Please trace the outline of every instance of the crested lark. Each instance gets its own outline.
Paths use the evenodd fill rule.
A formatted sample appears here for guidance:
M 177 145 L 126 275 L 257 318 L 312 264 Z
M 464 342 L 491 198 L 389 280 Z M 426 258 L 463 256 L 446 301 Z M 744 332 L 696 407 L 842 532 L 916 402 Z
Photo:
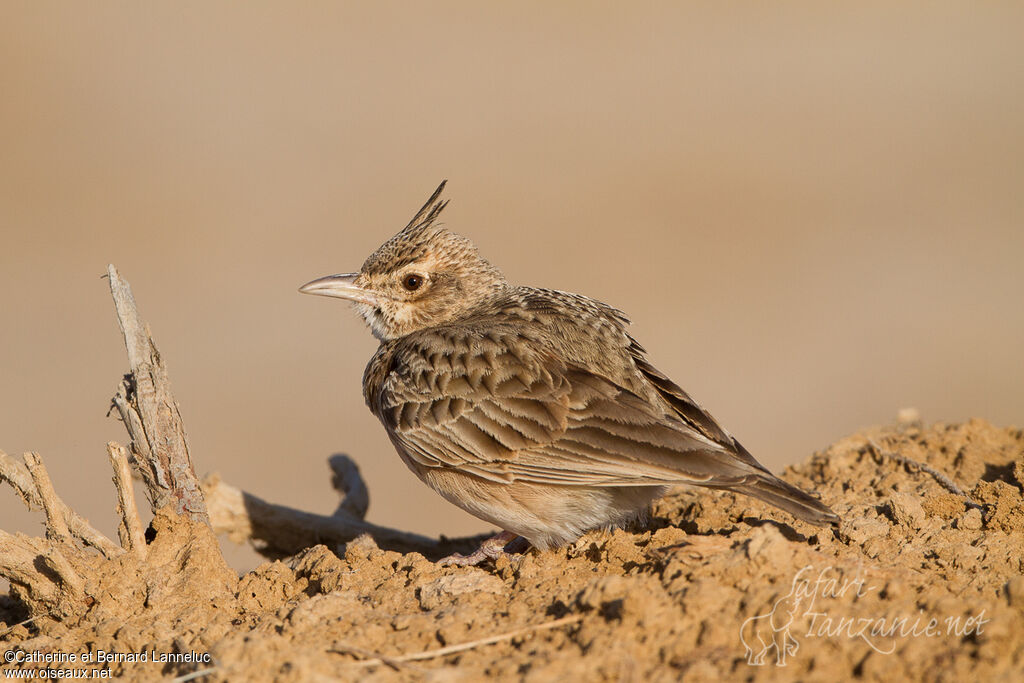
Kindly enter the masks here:
M 541 550 L 571 542 L 590 529 L 629 522 L 672 484 L 690 484 L 735 491 L 766 501 L 813 525 L 838 524 L 839 518 L 822 502 L 771 474 L 701 406 L 647 360 L 644 349 L 627 331 L 628 318 L 619 310 L 581 295 L 509 284 L 499 270 L 479 255 L 473 243 L 436 223 L 447 202 L 440 199 L 444 182 L 407 226 L 372 253 L 358 273 L 322 277 L 301 287 L 300 292 L 350 299 L 381 343 L 364 372 L 364 400 L 383 425 L 405 464 L 426 484 L 456 506 L 504 530 L 470 556 L 445 558 L 449 564 L 474 564 L 501 554 L 506 543 L 519 535 Z

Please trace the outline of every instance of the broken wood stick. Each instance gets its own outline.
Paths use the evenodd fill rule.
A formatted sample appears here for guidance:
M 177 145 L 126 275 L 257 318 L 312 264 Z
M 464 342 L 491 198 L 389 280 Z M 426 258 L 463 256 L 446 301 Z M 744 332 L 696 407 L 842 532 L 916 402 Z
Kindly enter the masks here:
M 155 517 L 150 538 L 144 533 L 133 494 L 131 466 L 126 448 L 112 442 L 107 445 L 117 495 L 122 549 L 69 508 L 57 494 L 40 455 L 27 452 L 21 464 L 0 451 L 0 482 L 8 482 L 29 508 L 43 509 L 46 517 L 46 539 L 0 531 L 0 577 L 10 581 L 12 596 L 23 602 L 33 620 L 50 617 L 56 621 L 70 623 L 82 618 L 92 605 L 123 595 L 146 595 L 146 600 L 156 600 L 159 592 L 139 579 L 161 573 L 173 575 L 175 583 L 193 581 L 198 595 L 212 592 L 229 593 L 238 576 L 225 564 L 210 527 L 201 488 L 193 470 L 180 413 L 169 387 L 166 369 L 145 324 L 140 320 L 128 282 L 124 282 L 113 266 L 108 267 L 110 287 L 129 358 L 130 372 L 123 378 L 113 401 L 130 435 L 135 464 L 145 484 Z M 81 547 L 90 545 L 115 562 L 106 562 Z M 202 556 L 202 562 L 189 561 L 193 555 Z M 163 532 L 183 528 L 184 534 Z
M 46 469 L 43 465 L 40 456 L 36 453 L 29 452 L 24 454 L 23 458 L 32 478 L 46 515 L 47 538 L 62 543 L 69 543 L 71 536 L 66 520 L 61 512 L 61 508 L 66 506 L 57 495 L 53 487 L 52 482 Z
M 193 520 L 209 524 L 203 494 L 190 457 L 186 434 L 178 406 L 170 390 L 167 370 L 146 325 L 140 319 L 130 285 L 122 279 L 114 266 L 109 264 L 107 271 L 119 324 L 123 334 L 128 357 L 130 370 L 119 386 L 113 401 L 131 438 L 130 447 L 146 487 L 153 511 L 169 506 L 174 513 L 187 516 Z
M 115 442 L 107 443 L 108 455 L 113 472 L 113 480 L 118 496 L 117 510 L 121 521 L 118 528 L 119 539 L 123 548 L 143 558 L 146 554 L 146 544 L 132 486 L 132 477 L 126 448 Z
M 911 470 L 923 472 L 931 476 L 937 483 L 948 491 L 963 498 L 968 506 L 981 509 L 981 506 L 945 474 L 926 464 L 917 461 L 897 452 L 885 450 L 869 437 L 866 441 L 869 448 L 880 458 L 888 458 Z
M 85 519 L 75 512 L 54 494 L 50 507 L 61 517 L 69 533 L 84 544 L 99 550 L 105 557 L 111 558 L 121 554 L 122 550 L 103 534 L 96 529 Z M 44 502 L 37 489 L 33 475 L 26 464 L 20 463 L 4 452 L 0 450 L 0 482 L 5 481 L 9 483 L 30 510 L 44 508 Z
M 215 472 L 204 479 L 203 485 L 212 526 L 216 533 L 226 533 L 231 540 L 240 543 L 251 540 L 260 552 L 270 556 L 284 557 L 320 543 L 333 546 L 350 541 L 362 534 L 368 534 L 382 547 L 403 552 L 415 551 L 426 555 L 439 553 L 443 543 L 427 537 L 373 524 L 344 512 L 324 515 L 298 510 L 287 506 L 270 503 L 256 496 L 223 482 Z
M 21 587 L 32 601 L 48 604 L 56 602 L 59 592 L 57 584 L 49 577 L 40 572 L 37 567 L 37 558 L 45 557 L 49 550 L 49 542 L 41 538 L 29 537 L 23 534 L 13 534 L 0 530 L 0 576 L 9 580 L 13 586 Z

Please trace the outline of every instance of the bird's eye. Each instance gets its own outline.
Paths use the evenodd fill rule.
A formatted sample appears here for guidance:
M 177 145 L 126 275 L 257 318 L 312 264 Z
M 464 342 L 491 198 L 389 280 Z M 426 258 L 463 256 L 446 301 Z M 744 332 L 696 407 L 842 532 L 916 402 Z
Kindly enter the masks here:
M 405 289 L 409 291 L 414 291 L 420 288 L 423 283 L 423 277 L 416 274 L 410 274 L 405 276 L 402 283 Z

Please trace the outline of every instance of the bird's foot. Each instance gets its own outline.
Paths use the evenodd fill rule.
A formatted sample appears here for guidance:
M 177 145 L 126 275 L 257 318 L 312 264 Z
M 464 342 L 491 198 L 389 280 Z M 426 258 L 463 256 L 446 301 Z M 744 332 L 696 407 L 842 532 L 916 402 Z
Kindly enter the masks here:
M 505 550 L 506 545 L 516 539 L 517 535 L 511 532 L 504 531 L 484 541 L 476 551 L 468 555 L 454 554 L 439 560 L 438 565 L 443 566 L 475 566 L 489 559 L 493 560 L 507 554 Z

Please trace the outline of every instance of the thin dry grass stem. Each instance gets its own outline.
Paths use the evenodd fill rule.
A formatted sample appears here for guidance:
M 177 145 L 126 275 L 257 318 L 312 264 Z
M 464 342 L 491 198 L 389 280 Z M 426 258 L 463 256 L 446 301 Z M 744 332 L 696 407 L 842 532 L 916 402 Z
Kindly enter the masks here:
M 13 631 L 20 626 L 27 625 L 39 619 L 52 615 L 54 613 L 50 612 L 50 613 L 34 616 L 9 626 L 0 632 L 0 637 L 2 637 Z
M 362 668 L 384 664 L 394 668 L 406 662 L 426 660 L 455 654 L 476 648 L 510 640 L 536 632 L 574 624 L 582 620 L 582 615 L 570 615 L 555 620 L 523 628 L 497 635 L 450 646 L 420 652 L 394 656 L 385 656 L 373 653 L 373 658 L 354 663 L 350 666 Z M 344 646 L 347 649 L 333 649 L 328 651 L 346 654 L 359 654 L 356 649 Z
M 332 653 L 345 654 L 352 654 L 364 660 L 352 664 L 359 665 L 369 666 L 375 664 L 382 664 L 396 671 L 404 669 L 408 670 L 414 668 L 408 664 L 390 657 L 343 642 L 337 641 L 333 645 L 328 651 Z
M 176 677 L 169 682 L 172 683 L 184 683 L 217 673 L 220 670 L 216 667 L 209 667 Z
M 132 485 L 132 476 L 126 448 L 115 442 L 108 442 L 107 446 L 108 454 L 113 473 L 113 480 L 118 496 L 117 512 L 120 518 L 118 533 L 122 547 L 141 558 L 145 559 L 147 548 L 143 528 L 140 520 Z
M 30 472 L 46 516 L 47 532 L 47 538 L 62 543 L 71 543 L 71 534 L 63 514 L 62 509 L 67 507 L 55 492 L 50 478 L 38 453 L 30 452 L 23 455 L 26 466 Z

